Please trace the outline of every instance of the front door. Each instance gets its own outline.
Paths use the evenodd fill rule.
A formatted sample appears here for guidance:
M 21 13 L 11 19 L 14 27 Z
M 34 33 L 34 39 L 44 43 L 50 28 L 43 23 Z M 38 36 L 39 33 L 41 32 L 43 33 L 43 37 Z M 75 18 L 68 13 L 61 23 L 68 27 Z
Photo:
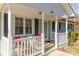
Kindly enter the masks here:
M 48 23 L 46 22 L 44 22 L 44 33 L 45 41 L 48 41 Z

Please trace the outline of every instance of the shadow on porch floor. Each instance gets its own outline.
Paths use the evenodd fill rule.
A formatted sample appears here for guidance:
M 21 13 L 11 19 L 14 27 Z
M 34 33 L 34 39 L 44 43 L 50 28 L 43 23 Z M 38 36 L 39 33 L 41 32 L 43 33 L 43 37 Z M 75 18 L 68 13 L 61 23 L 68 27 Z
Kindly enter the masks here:
M 45 52 L 46 52 L 52 48 L 54 47 L 54 41 L 45 41 Z

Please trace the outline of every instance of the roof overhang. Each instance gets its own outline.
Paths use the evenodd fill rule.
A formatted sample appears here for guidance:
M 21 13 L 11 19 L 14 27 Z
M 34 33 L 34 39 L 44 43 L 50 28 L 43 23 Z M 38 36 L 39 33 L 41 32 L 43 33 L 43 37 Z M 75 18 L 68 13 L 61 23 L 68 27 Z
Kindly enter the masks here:
M 67 14 L 69 18 L 73 17 L 72 18 L 76 17 L 75 13 L 74 12 L 71 8 L 69 4 L 70 3 L 59 3 L 59 4 Z
M 71 3 L 69 4 L 71 8 L 74 12 L 76 15 L 77 16 L 79 17 L 79 3 Z
M 58 16 L 66 18 L 68 17 L 72 17 L 72 18 L 76 17 L 74 13 L 68 4 L 69 3 L 60 3 L 62 4 L 56 3 L 18 3 L 18 4 L 24 6 L 25 7 L 29 6 L 28 7 L 35 9 L 33 10 L 39 10 L 37 11 L 42 12 L 55 15 Z M 1 4 L 0 7 L 1 8 L 3 4 Z M 15 5 L 14 3 L 13 5 Z M 74 3 L 73 2 L 73 4 L 74 4 Z M 73 6 L 72 5 L 72 7 L 73 7 Z

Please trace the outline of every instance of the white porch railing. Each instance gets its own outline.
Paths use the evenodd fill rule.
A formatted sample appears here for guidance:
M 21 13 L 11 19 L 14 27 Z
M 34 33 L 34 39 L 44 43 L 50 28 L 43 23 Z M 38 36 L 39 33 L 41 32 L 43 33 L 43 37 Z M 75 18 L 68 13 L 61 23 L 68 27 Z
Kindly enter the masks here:
M 66 33 L 58 33 L 58 44 L 59 46 L 65 44 L 66 42 Z
M 38 53 L 42 53 L 42 37 L 40 36 L 32 36 L 30 37 L 18 39 L 14 39 L 13 44 L 13 55 L 16 56 L 24 56 L 37 55 Z
M 8 42 L 8 38 L 7 38 L 3 36 L 1 38 L 1 50 L 0 48 L 1 52 L 1 56 L 7 56 L 9 52 L 8 51 L 8 47 L 7 46 Z

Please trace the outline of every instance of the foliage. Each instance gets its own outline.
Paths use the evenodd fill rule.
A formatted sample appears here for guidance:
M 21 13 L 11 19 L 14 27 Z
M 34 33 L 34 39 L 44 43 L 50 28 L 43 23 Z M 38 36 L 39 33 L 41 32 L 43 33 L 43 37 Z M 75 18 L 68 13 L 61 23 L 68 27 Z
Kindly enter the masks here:
M 68 45 L 71 46 L 75 43 L 73 42 L 76 42 L 78 39 L 79 33 L 75 32 L 69 32 L 68 35 Z

